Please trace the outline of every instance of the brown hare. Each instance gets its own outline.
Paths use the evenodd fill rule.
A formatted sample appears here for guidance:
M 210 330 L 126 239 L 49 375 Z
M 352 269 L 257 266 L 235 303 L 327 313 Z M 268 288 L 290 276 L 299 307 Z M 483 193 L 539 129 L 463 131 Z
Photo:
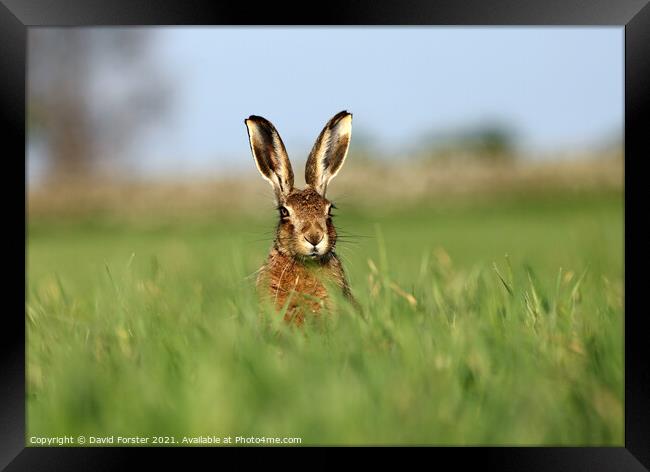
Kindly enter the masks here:
M 247 127 L 251 150 L 258 170 L 274 189 L 279 217 L 275 238 L 266 263 L 259 269 L 256 285 L 260 298 L 271 303 L 279 311 L 286 309 L 284 320 L 301 326 L 308 314 L 318 314 L 323 306 L 329 306 L 328 288 L 337 287 L 354 306 L 359 308 L 351 293 L 341 262 L 335 252 L 337 233 L 333 224 L 331 210 L 334 206 L 326 197 L 327 186 L 340 170 L 348 152 L 351 135 L 352 114 L 342 111 L 334 116 L 326 125 L 318 137 L 308 157 L 305 172 L 306 188 L 300 189 L 294 188 L 294 175 L 284 144 L 272 123 L 260 116 L 251 116 L 244 121 Z

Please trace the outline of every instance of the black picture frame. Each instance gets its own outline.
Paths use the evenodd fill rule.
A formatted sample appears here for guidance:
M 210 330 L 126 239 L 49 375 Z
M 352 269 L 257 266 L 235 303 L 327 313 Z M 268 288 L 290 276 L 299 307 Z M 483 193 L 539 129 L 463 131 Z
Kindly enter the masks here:
M 644 213 L 635 210 L 643 205 L 643 185 L 639 168 L 650 154 L 647 127 L 650 117 L 650 9 L 647 0 L 463 0 L 390 2 L 373 0 L 336 1 L 325 4 L 281 6 L 274 2 L 259 3 L 162 0 L 155 2 L 143 0 L 0 0 L 0 123 L 6 174 L 2 186 L 5 206 L 17 211 L 11 218 L 23 222 L 24 235 L 5 217 L 4 254 L 16 257 L 15 265 L 5 266 L 5 296 L 23 308 L 5 308 L 3 318 L 0 396 L 0 466 L 9 470 L 106 470 L 118 467 L 144 449 L 90 448 L 25 448 L 25 301 L 19 301 L 19 293 L 26 294 L 26 276 L 22 280 L 15 275 L 26 268 L 26 190 L 23 186 L 24 201 L 18 197 L 19 187 L 26 184 L 25 125 L 27 28 L 41 26 L 150 25 L 426 25 L 619 26 L 625 29 L 625 447 L 564 447 L 436 448 L 429 451 L 457 465 L 477 461 L 484 466 L 497 466 L 499 470 L 552 471 L 645 470 L 650 466 L 650 374 L 646 333 L 642 326 L 645 314 L 641 300 L 646 278 L 634 276 L 633 268 L 641 265 L 647 252 L 647 237 L 640 227 Z M 158 449 L 155 456 L 165 458 L 168 454 Z

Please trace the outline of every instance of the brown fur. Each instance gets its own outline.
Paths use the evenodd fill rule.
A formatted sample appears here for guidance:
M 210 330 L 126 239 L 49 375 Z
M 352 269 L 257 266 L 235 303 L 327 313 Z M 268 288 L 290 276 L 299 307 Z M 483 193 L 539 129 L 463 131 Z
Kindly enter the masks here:
M 305 190 L 293 190 L 284 203 L 294 210 L 292 219 L 283 219 L 279 222 L 274 243 L 266 262 L 259 272 L 257 280 L 257 289 L 261 298 L 271 303 L 279 311 L 286 307 L 284 319 L 302 326 L 306 313 L 318 314 L 323 307 L 330 309 L 327 285 L 339 287 L 348 298 L 353 299 L 341 262 L 334 251 L 337 236 L 331 217 L 327 213 L 330 203 L 308 186 Z M 318 257 L 305 256 L 300 245 L 299 237 L 307 237 L 314 232 L 318 233 L 327 232 L 328 247 L 326 253 Z

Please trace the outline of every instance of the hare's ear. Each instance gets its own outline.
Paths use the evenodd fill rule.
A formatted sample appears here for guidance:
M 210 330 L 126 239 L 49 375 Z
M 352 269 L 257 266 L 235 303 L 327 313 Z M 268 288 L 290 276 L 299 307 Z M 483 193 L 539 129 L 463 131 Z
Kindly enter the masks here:
M 250 116 L 245 122 L 247 129 L 252 153 L 257 167 L 264 178 L 270 182 L 274 189 L 277 199 L 290 193 L 293 187 L 294 177 L 290 162 L 284 145 L 278 133 L 272 123 L 262 117 L 256 116 Z
M 318 137 L 312 149 L 307 161 L 305 172 L 306 183 L 312 187 L 321 195 L 325 196 L 326 189 L 329 182 L 338 172 L 342 166 L 347 154 L 351 137 L 351 133 L 352 115 L 346 111 L 342 111 L 334 116 L 326 125 Z

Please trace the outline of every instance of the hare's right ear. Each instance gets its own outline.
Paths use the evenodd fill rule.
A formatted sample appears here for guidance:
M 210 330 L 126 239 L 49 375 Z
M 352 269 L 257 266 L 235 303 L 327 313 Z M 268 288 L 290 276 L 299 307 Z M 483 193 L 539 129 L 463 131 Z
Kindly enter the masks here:
M 280 201 L 281 197 L 289 194 L 293 187 L 294 177 L 290 162 L 284 145 L 278 133 L 272 123 L 261 117 L 253 115 L 244 121 L 247 127 L 251 150 L 257 167 L 259 171 L 265 179 L 269 181 L 273 187 L 278 201 Z
M 320 195 L 325 196 L 328 183 L 336 176 L 342 166 L 347 154 L 350 142 L 351 134 L 352 114 L 346 111 L 342 111 L 335 115 L 325 126 L 318 137 L 307 160 L 305 171 L 305 177 L 306 183 L 316 190 Z

